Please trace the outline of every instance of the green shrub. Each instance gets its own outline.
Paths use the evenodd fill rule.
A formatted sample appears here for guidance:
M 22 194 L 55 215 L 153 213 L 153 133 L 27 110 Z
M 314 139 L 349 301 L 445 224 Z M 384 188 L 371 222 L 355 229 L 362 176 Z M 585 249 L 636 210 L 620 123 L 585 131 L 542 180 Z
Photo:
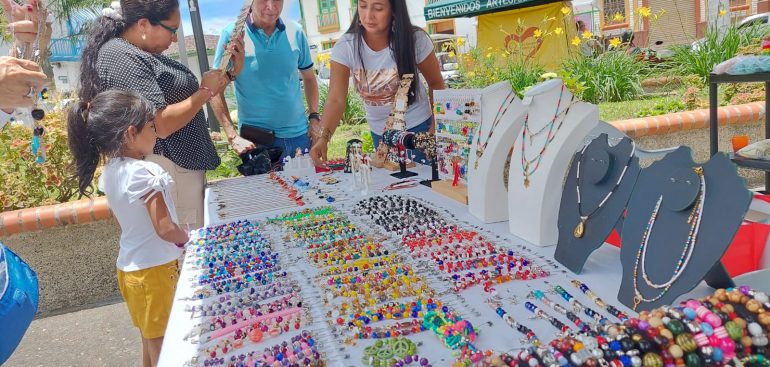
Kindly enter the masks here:
M 672 48 L 672 66 L 680 73 L 684 75 L 695 75 L 699 77 L 702 84 L 706 83 L 710 74 L 715 66 L 736 56 L 741 49 L 759 43 L 761 39 L 770 33 L 767 27 L 759 26 L 748 27 L 740 30 L 735 26 L 730 26 L 721 34 L 713 28 L 709 29 L 704 38 L 693 45 L 680 45 Z
M 526 90 L 540 81 L 540 76 L 545 73 L 545 69 L 540 65 L 530 62 L 523 62 L 513 55 L 502 51 L 500 53 L 489 50 L 484 55 L 480 49 L 472 49 L 460 59 L 462 62 L 459 69 L 460 80 L 453 84 L 451 88 L 483 88 L 502 81 L 509 81 L 520 98 Z
M 242 161 L 238 155 L 230 146 L 227 140 L 223 141 L 217 133 L 212 133 L 212 138 L 214 142 L 217 152 L 221 159 L 221 163 L 215 170 L 206 172 L 207 178 L 210 181 L 240 176 L 240 174 L 236 167 L 242 163 Z
M 73 177 L 70 165 L 72 158 L 67 142 L 66 121 L 66 111 L 50 111 L 42 122 L 45 132 L 43 142 L 47 148 L 45 164 L 37 164 L 31 150 L 32 130 L 20 125 L 13 125 L 7 126 L 0 133 L 0 176 L 2 180 L 0 187 L 0 212 L 40 206 L 66 202 L 79 197 L 77 179 Z
M 580 56 L 565 61 L 562 66 L 562 71 L 565 82 L 582 100 L 592 103 L 625 101 L 634 99 L 643 93 L 641 82 L 643 77 L 644 65 L 622 51 L 609 51 L 594 58 Z
M 349 89 L 346 101 L 345 109 L 339 125 L 357 125 L 366 122 L 366 111 L 364 105 L 363 100 L 351 85 Z M 323 110 L 328 94 L 328 87 L 322 84 L 319 88 L 319 113 L 323 114 Z
M 665 114 L 683 111 L 687 110 L 687 105 L 683 102 L 677 99 L 672 99 L 672 100 L 655 104 L 652 108 L 643 108 L 638 112 L 636 113 L 636 117 L 644 117 L 664 115 Z

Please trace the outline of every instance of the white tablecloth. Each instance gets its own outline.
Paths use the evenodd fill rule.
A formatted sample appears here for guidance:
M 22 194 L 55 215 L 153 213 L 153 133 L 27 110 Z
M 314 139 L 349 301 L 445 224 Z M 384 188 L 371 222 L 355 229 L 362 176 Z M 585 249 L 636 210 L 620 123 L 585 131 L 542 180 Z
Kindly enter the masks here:
M 531 254 L 537 263 L 544 262 L 536 257 L 541 257 L 550 262 L 551 274 L 547 279 L 530 281 L 515 281 L 496 286 L 501 296 L 508 298 L 504 307 L 517 321 L 530 327 L 542 339 L 553 339 L 556 331 L 547 321 L 531 319 L 532 314 L 525 310 L 524 303 L 529 292 L 536 289 L 545 291 L 550 288 L 545 282 L 561 285 L 584 305 L 600 312 L 611 321 L 618 321 L 599 308 L 568 282 L 575 278 L 585 283 L 604 300 L 626 312 L 631 312 L 616 300 L 621 278 L 621 266 L 619 260 L 619 249 L 605 244 L 588 259 L 582 274 L 576 276 L 552 260 L 555 247 L 536 247 L 508 233 L 507 223 L 483 224 L 469 214 L 464 205 L 435 193 L 430 189 L 421 185 L 413 188 L 384 192 L 378 189 L 370 191 L 370 195 L 389 194 L 411 195 L 425 200 L 455 215 L 455 219 L 465 226 L 479 226 L 499 236 L 494 242 Z M 442 299 L 454 304 L 457 311 L 480 330 L 476 344 L 479 348 L 506 351 L 521 347 L 522 335 L 508 326 L 484 301 L 487 297 L 478 285 L 459 294 L 465 302 L 456 301 L 456 297 L 451 295 Z M 194 304 L 201 301 L 180 301 L 191 294 L 191 271 L 186 265 L 182 271 L 159 362 L 159 366 L 182 366 L 197 354 L 198 346 L 183 339 L 196 323 L 185 310 L 186 304 Z M 310 305 L 314 319 L 314 325 L 303 324 L 303 328 L 314 331 L 329 359 L 328 366 L 360 366 L 363 347 L 373 344 L 372 340 L 359 341 L 355 347 L 345 347 L 331 341 L 320 331 L 327 323 L 321 316 L 321 302 L 313 299 L 317 292 L 317 286 L 304 278 L 301 282 L 305 305 Z M 420 344 L 417 353 L 427 356 L 433 366 L 449 366 L 452 360 L 451 353 L 442 343 L 428 331 L 409 338 Z M 304 255 L 304 250 L 291 248 L 282 255 L 283 262 L 288 257 L 293 264 L 281 263 L 296 275 L 298 268 L 313 269 Z M 215 218 L 217 198 L 207 189 L 205 224 L 210 225 L 220 224 Z M 398 180 L 389 176 L 385 171 L 377 170 L 372 173 L 373 187 L 380 188 Z M 290 333 L 263 342 L 258 348 L 244 348 L 241 352 L 269 347 L 296 334 Z M 335 206 L 349 209 L 355 201 L 364 197 L 357 192 L 351 194 L 349 200 L 335 202 Z M 699 297 L 707 295 L 710 290 L 704 283 L 685 297 Z M 569 320 L 537 302 L 549 315 L 555 315 L 567 325 L 573 325 Z M 261 219 L 278 214 L 277 212 L 266 212 L 257 216 L 244 218 Z M 421 179 L 430 176 L 428 167 L 419 167 Z M 550 298 L 565 306 L 558 294 L 549 294 Z M 341 173 L 335 173 L 343 181 L 340 185 L 346 185 L 347 176 Z M 590 321 L 587 315 L 580 314 L 581 320 Z M 285 244 L 275 243 L 276 249 L 280 249 Z M 288 212 L 292 209 L 284 209 L 279 212 Z M 437 288 L 448 285 L 436 284 Z M 509 298 L 515 298 L 516 304 Z

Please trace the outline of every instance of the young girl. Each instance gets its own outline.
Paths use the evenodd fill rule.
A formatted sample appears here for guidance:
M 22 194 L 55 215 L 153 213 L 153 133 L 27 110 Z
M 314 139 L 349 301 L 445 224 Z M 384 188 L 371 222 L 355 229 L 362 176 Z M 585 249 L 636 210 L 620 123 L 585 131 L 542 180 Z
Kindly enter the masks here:
M 80 193 L 90 195 L 96 169 L 102 160 L 106 160 L 99 182 L 99 189 L 106 194 L 109 205 L 122 229 L 117 266 L 118 285 L 127 305 L 134 325 L 138 327 L 142 337 L 144 366 L 156 366 L 175 291 L 178 274 L 177 260 L 182 252 L 180 245 L 188 241 L 188 233 L 178 226 L 174 206 L 168 193 L 173 180 L 159 165 L 142 159 L 152 153 L 156 140 L 154 119 L 156 110 L 149 101 L 133 92 L 110 90 L 99 94 L 89 103 L 81 102 L 70 110 L 68 121 L 69 146 L 75 159 Z

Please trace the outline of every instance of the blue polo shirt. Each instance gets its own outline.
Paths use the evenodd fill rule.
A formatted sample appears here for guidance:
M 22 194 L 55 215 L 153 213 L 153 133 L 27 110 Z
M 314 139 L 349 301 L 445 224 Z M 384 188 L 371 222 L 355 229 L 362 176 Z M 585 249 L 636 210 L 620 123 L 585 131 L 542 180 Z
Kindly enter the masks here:
M 285 23 L 279 18 L 276 29 L 270 37 L 261 29 L 256 28 L 248 17 L 247 22 L 245 42 L 245 63 L 244 68 L 234 82 L 238 111 L 239 126 L 245 124 L 275 131 L 277 138 L 291 138 L 306 134 L 308 121 L 306 116 L 298 70 L 306 70 L 312 68 L 313 64 L 307 40 L 301 26 L 293 22 Z M 223 29 L 215 55 L 214 67 L 219 68 L 225 48 L 231 38 L 235 24 L 233 23 Z

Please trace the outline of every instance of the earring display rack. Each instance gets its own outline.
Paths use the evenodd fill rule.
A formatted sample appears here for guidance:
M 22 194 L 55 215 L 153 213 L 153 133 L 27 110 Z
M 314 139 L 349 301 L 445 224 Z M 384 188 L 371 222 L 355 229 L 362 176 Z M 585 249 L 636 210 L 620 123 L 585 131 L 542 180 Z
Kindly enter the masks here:
M 476 96 L 464 96 L 456 95 L 450 91 L 435 91 L 434 114 L 436 121 L 436 130 L 437 162 L 440 179 L 454 180 L 454 173 L 453 161 L 456 157 L 460 157 L 460 179 L 464 184 L 467 180 L 468 166 L 468 158 L 474 134 L 481 121 L 480 98 Z

